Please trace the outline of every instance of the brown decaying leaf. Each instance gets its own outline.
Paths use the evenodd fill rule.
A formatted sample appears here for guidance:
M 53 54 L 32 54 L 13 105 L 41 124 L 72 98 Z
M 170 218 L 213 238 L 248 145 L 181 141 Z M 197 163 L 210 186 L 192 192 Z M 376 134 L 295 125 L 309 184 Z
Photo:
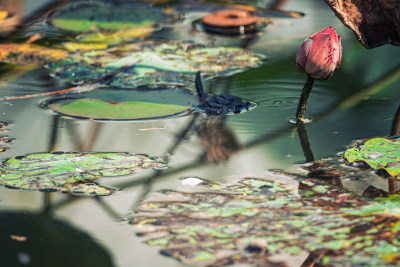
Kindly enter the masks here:
M 352 30 L 361 43 L 368 49 L 380 46 L 385 44 L 400 45 L 400 6 L 398 0 L 377 0 L 373 1 L 351 0 L 325 0 L 342 23 Z

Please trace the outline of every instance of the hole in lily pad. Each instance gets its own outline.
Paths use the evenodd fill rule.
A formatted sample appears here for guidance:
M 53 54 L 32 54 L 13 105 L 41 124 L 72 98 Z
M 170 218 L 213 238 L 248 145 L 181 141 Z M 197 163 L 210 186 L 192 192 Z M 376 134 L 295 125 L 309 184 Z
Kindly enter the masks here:
M 180 116 L 188 113 L 190 108 L 198 101 L 196 96 L 192 91 L 184 89 L 168 87 L 156 89 L 142 89 L 138 88 L 129 90 L 105 87 L 80 95 L 72 95 L 68 97 L 51 99 L 44 102 L 44 106 L 56 112 L 66 116 L 83 119 L 110 120 L 139 120 L 168 118 L 172 116 Z

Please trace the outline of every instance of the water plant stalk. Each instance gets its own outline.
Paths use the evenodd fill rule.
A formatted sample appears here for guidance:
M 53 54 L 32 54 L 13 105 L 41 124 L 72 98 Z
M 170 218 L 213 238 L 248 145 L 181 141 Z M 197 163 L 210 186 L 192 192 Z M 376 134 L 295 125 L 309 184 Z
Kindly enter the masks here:
M 304 85 L 300 98 L 296 114 L 296 118 L 297 122 L 304 121 L 304 115 L 307 108 L 307 104 L 309 99 L 310 93 L 312 89 L 314 82 L 315 79 L 309 75 L 307 75 L 307 79 Z

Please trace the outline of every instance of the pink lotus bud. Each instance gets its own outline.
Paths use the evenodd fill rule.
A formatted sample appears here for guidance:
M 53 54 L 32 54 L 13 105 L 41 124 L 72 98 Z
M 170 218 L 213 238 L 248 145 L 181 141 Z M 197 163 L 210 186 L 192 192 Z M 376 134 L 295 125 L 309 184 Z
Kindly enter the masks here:
M 315 33 L 303 41 L 296 54 L 296 64 L 299 70 L 303 73 L 305 73 L 318 80 L 325 80 L 330 78 L 334 71 L 339 66 L 342 55 L 341 39 L 331 25 L 329 27 L 319 32 Z

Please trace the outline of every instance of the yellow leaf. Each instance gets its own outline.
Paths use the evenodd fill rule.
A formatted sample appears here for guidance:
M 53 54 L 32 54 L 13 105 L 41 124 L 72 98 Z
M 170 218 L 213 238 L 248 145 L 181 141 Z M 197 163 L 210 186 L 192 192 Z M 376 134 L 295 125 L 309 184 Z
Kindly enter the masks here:
M 18 64 L 35 64 L 36 61 L 51 60 L 61 59 L 66 57 L 67 52 L 60 49 L 48 48 L 37 45 L 29 44 L 21 44 L 7 43 L 5 44 L 0 44 L 0 61 L 4 61 L 13 63 L 14 61 L 18 61 Z M 21 55 L 21 57 L 18 56 Z
M 0 22 L 4 21 L 7 17 L 8 16 L 8 12 L 6 11 L 0 11 Z
M 103 50 L 108 48 L 108 45 L 105 43 L 83 43 L 71 42 L 67 42 L 62 44 L 68 51 L 80 51 L 99 50 Z

